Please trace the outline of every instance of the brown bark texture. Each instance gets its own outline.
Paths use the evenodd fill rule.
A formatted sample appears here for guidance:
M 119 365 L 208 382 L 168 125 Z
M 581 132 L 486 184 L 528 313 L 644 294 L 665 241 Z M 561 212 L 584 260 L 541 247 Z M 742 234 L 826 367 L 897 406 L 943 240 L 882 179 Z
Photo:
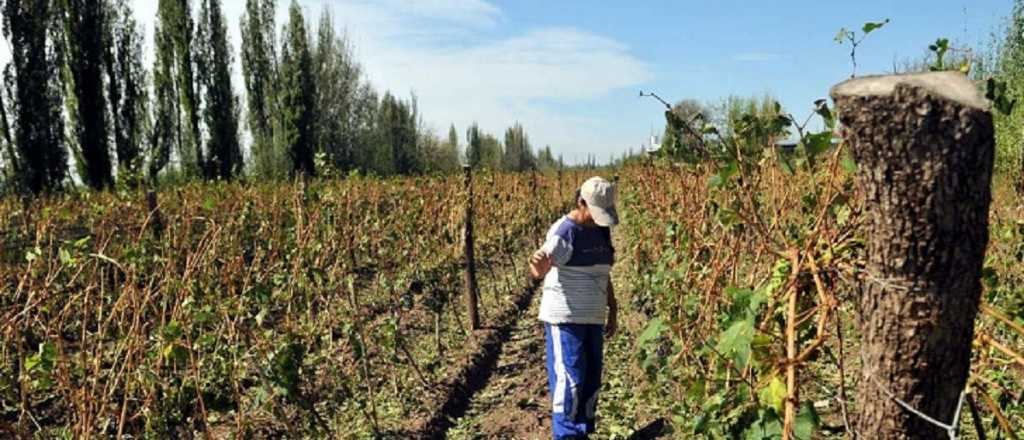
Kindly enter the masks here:
M 958 73 L 931 73 L 896 77 L 868 77 L 851 81 L 880 81 L 890 86 L 846 87 L 841 83 L 832 90 L 846 137 L 858 166 L 857 179 L 863 194 L 866 219 L 867 262 L 860 287 L 859 313 L 862 371 L 856 394 L 858 411 L 854 425 L 862 439 L 946 439 L 946 431 L 899 406 L 892 395 L 930 417 L 951 424 L 969 373 L 974 326 L 982 288 L 980 280 L 988 237 L 988 218 L 994 143 L 992 115 L 967 79 Z

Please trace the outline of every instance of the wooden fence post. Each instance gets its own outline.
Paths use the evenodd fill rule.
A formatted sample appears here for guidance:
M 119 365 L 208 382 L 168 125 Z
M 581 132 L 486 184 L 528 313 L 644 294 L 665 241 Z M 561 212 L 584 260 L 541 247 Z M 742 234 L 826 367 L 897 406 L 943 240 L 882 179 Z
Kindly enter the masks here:
M 468 165 L 463 167 L 464 173 L 464 187 L 466 195 L 465 208 L 464 243 L 465 263 L 464 286 L 467 309 L 471 330 L 480 330 L 480 320 L 478 312 L 478 294 L 474 250 L 473 225 L 473 200 L 472 177 L 472 168 Z
M 164 228 L 164 223 L 162 214 L 159 209 L 159 205 L 157 199 L 157 192 L 153 189 L 146 190 L 146 197 L 148 214 L 151 218 L 150 219 L 153 235 L 156 240 L 161 240 Z
M 566 199 L 564 195 L 563 180 L 563 169 L 560 164 L 557 172 L 558 184 L 558 194 L 556 202 L 556 206 L 560 206 L 564 203 Z
M 865 198 L 867 264 L 861 279 L 860 317 L 862 369 L 856 400 L 860 407 L 854 424 L 861 438 L 946 439 L 949 431 L 924 419 L 921 414 L 950 425 L 963 400 L 962 395 L 969 373 L 971 349 L 981 290 L 980 280 L 987 241 L 994 143 L 992 114 L 973 83 L 957 71 L 919 74 L 867 77 L 845 81 L 831 90 L 858 168 L 857 176 Z M 914 409 L 904 408 L 897 399 Z
M 531 169 L 531 196 L 534 205 L 533 214 L 533 227 L 531 228 L 533 232 L 533 237 L 535 241 L 539 240 L 541 200 L 538 197 L 538 185 L 536 168 Z

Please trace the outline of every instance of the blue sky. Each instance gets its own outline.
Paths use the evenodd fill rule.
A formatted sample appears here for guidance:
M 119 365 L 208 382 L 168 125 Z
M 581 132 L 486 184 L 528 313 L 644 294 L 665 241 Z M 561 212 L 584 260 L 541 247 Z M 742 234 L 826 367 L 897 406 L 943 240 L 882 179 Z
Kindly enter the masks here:
M 845 1 L 725 1 L 429 0 L 299 0 L 310 20 L 317 20 L 325 4 L 334 12 L 338 28 L 347 34 L 372 83 L 403 96 L 415 91 L 425 122 L 443 137 L 453 122 L 461 134 L 472 121 L 500 137 L 505 128 L 518 121 L 526 127 L 536 148 L 548 144 L 572 163 L 593 152 L 601 161 L 644 143 L 652 131 L 660 132 L 664 122 L 657 103 L 637 97 L 639 89 L 654 91 L 671 101 L 688 98 L 714 102 L 724 96 L 774 94 L 788 110 L 799 117 L 809 114 L 812 101 L 827 96 L 830 86 L 850 76 L 848 49 L 832 41 L 840 27 L 859 29 L 864 22 L 891 19 L 891 24 L 871 35 L 858 50 L 859 75 L 891 71 L 894 60 L 924 55 L 927 45 L 940 36 L 981 48 L 988 44 L 992 33 L 1011 11 L 1013 0 Z M 244 7 L 244 0 L 223 0 L 237 59 L 238 21 Z M 157 0 L 131 0 L 150 38 Z M 290 0 L 278 0 L 280 25 Z M 0 63 L 9 58 L 6 47 L 0 47 Z M 237 66 L 235 88 L 242 92 Z
M 813 100 L 827 96 L 829 87 L 851 75 L 848 49 L 832 41 L 840 27 L 859 29 L 864 22 L 890 18 L 890 24 L 870 36 L 858 50 L 859 74 L 889 72 L 895 60 L 924 55 L 927 45 L 940 36 L 975 46 L 987 46 L 992 33 L 1011 11 L 1013 0 L 997 0 L 797 2 L 709 1 L 610 2 L 521 0 L 505 1 L 462 0 L 414 2 L 378 1 L 373 2 L 331 1 L 366 63 L 369 77 L 385 88 L 417 91 L 426 120 L 443 129 L 452 121 L 461 129 L 474 119 L 496 134 L 515 121 L 523 122 L 536 146 L 549 144 L 569 161 L 582 160 L 591 152 L 603 159 L 644 142 L 653 128 L 658 133 L 664 124 L 660 109 L 653 101 L 637 99 L 639 89 L 652 90 L 669 99 L 693 98 L 712 102 L 730 94 L 746 95 L 772 93 L 796 116 L 809 114 Z M 365 14 L 389 16 L 395 21 L 362 21 Z M 457 19 L 446 18 L 447 11 L 459 11 Z M 387 31 L 389 24 L 402 29 Z

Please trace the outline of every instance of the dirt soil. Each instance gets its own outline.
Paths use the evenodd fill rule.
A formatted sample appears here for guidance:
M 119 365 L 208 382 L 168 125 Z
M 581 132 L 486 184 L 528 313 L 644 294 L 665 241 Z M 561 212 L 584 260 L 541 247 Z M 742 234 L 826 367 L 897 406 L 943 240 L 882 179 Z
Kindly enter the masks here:
M 545 369 L 544 334 L 542 324 L 535 318 L 539 301 L 535 299 L 528 310 L 517 322 L 503 348 L 495 369 L 486 388 L 475 395 L 464 417 L 455 422 L 455 426 L 448 432 L 448 439 L 518 439 L 529 440 L 550 438 L 550 406 L 547 395 L 547 374 Z

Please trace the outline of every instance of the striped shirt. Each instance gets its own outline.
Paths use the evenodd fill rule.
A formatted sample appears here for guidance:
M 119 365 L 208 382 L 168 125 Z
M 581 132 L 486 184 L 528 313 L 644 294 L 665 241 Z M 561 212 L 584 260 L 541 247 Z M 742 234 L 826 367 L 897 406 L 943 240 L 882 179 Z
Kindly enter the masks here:
M 568 216 L 564 216 L 551 226 L 541 250 L 553 258 L 553 266 L 544 279 L 539 319 L 550 324 L 593 324 L 604 325 L 607 317 L 607 295 L 611 268 L 614 262 L 614 249 L 611 242 L 610 228 L 604 227 L 584 227 L 575 223 Z

